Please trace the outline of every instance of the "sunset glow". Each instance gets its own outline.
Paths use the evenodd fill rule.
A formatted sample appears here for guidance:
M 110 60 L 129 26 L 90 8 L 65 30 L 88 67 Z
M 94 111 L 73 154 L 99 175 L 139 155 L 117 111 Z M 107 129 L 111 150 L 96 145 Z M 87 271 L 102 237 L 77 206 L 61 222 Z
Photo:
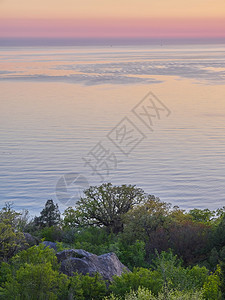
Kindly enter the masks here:
M 0 36 L 3 37 L 207 37 L 225 37 L 225 20 L 221 19 L 209 19 L 211 20 L 203 19 L 149 19 L 140 20 L 136 19 L 132 20 L 107 20 L 103 19 L 99 20 L 95 19 L 84 20 L 78 20 L 66 19 L 57 20 L 25 19 L 0 20 Z
M 15 1 L 0 0 L 0 37 L 207 37 L 225 37 L 225 2 L 221 0 L 209 1 L 197 1 L 192 0 L 188 2 L 175 0 L 169 1 L 142 0 L 142 1 L 133 0 L 129 1 L 125 0 L 119 1 L 94 1 L 92 0 L 80 1 L 65 0 L 63 3 L 56 0 L 38 1 L 34 3 L 27 0 Z

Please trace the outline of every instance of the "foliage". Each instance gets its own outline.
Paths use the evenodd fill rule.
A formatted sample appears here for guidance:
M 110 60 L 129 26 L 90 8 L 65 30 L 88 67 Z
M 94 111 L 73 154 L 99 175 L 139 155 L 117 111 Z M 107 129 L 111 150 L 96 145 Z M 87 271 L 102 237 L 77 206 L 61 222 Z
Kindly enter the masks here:
M 187 294 L 193 291 L 200 291 L 204 287 L 210 289 L 212 288 L 212 285 L 208 275 L 208 270 L 204 267 L 195 266 L 191 268 L 186 268 L 182 267 L 182 262 L 176 255 L 174 256 L 171 251 L 169 252 L 163 252 L 159 255 L 153 260 L 153 269 L 146 269 L 142 268 L 136 269 L 131 273 L 126 273 L 119 277 L 115 277 L 110 287 L 111 291 L 116 295 L 125 296 L 130 290 L 137 291 L 139 287 L 143 287 L 149 290 L 152 294 L 156 296 L 162 292 L 166 297 L 169 297 L 170 291 L 175 290 L 179 292 L 185 291 Z M 219 288 L 218 281 L 216 286 L 217 290 Z M 206 296 L 206 290 L 205 293 Z
M 137 291 L 131 291 L 124 296 L 126 297 L 123 298 L 119 296 L 115 296 L 114 294 L 111 294 L 110 297 L 105 298 L 105 300 L 123 300 L 121 299 L 128 300 L 203 300 L 202 294 L 200 291 L 194 292 L 189 292 L 171 291 L 166 295 L 166 299 L 164 293 L 159 293 L 159 295 L 157 296 L 153 295 L 152 292 L 145 288 L 139 287 Z
M 189 214 L 195 222 L 199 222 L 207 224 L 214 220 L 215 215 L 215 211 L 211 211 L 208 209 L 193 209 L 189 211 Z
M 172 250 L 168 252 L 163 252 L 159 255 L 153 260 L 153 265 L 155 270 L 156 270 L 160 273 L 164 283 L 164 289 L 171 290 L 171 289 L 191 291 L 192 290 L 199 290 L 202 288 L 208 277 L 208 270 L 204 267 L 200 267 L 197 265 L 191 268 L 184 268 L 182 265 L 182 261 L 175 255 L 173 255 Z
M 220 265 L 219 263 L 220 270 L 219 274 L 221 283 L 221 290 L 223 298 L 225 299 L 225 248 L 224 246 L 221 250 L 220 255 Z
M 74 228 L 70 231 L 70 235 L 68 238 L 68 235 L 64 236 L 62 240 L 64 243 L 69 245 L 70 247 L 79 249 L 80 248 L 98 255 L 108 252 L 116 251 L 118 255 L 118 251 L 116 249 L 118 244 L 117 242 L 118 240 L 116 236 L 112 233 L 108 234 L 106 228 L 90 227 L 84 227 L 86 228 L 74 229 Z M 68 234 L 68 229 L 66 229 L 66 233 Z
M 152 233 L 156 231 L 160 227 L 164 225 L 166 221 L 169 214 L 170 204 L 160 201 L 160 199 L 155 197 L 149 194 L 145 202 L 130 209 L 128 213 L 124 217 L 124 230 L 129 240 L 135 240 L 140 239 L 147 240 L 151 237 Z
M 70 299 L 83 300 L 87 300 L 91 299 L 95 300 L 101 299 L 105 296 L 107 295 L 107 290 L 105 281 L 104 281 L 98 273 L 96 273 L 94 277 L 91 277 L 87 275 L 75 274 L 75 276 L 71 277 L 70 280 L 70 284 L 69 293 Z
M 53 200 L 47 200 L 46 205 L 45 203 L 45 208 L 41 211 L 40 216 L 35 218 L 35 220 L 34 220 L 36 225 L 42 227 L 49 227 L 58 225 L 60 221 L 60 213 L 58 208 L 58 204 L 54 204 Z
M 225 215 L 223 215 L 220 220 L 219 224 L 218 225 L 213 233 L 213 238 L 214 246 L 217 248 L 223 248 L 221 247 L 225 246 Z
M 190 299 L 220 300 L 225 299 L 225 207 L 215 211 L 195 209 L 188 212 L 161 201 L 154 196 L 145 194 L 142 190 L 130 185 L 114 186 L 110 184 L 104 184 L 98 187 L 92 187 L 85 191 L 85 197 L 80 200 L 76 208 L 67 208 L 64 213 L 64 220 L 60 220 L 60 214 L 57 205 L 52 200 L 48 200 L 39 217 L 29 222 L 29 212 L 25 211 L 21 213 L 14 211 L 11 204 L 7 204 L 0 212 L 0 299 L 69 299 L 83 300 L 90 299 L 112 299 L 116 300 L 149 299 L 161 300 Z M 24 230 L 48 241 L 57 242 L 57 250 L 61 251 L 65 249 L 83 249 L 98 255 L 110 252 L 116 253 L 119 259 L 132 271 L 113 278 L 113 282 L 108 286 L 97 273 L 93 278 L 88 275 L 75 274 L 71 278 L 60 273 L 60 268 L 54 251 L 42 244 L 28 248 L 24 238 Z
M 1 269 L 5 276 L 6 281 L 2 283 L 2 288 L 0 294 L 2 299 L 48 299 L 57 299 L 61 294 L 65 293 L 65 288 L 68 284 L 67 276 L 58 272 L 59 266 L 53 250 L 48 248 L 44 248 L 44 244 L 38 246 L 34 246 L 26 250 L 22 251 L 12 258 L 9 265 L 3 265 Z
M 63 232 L 62 231 L 58 226 L 53 226 L 49 227 L 45 227 L 39 231 L 39 234 L 41 238 L 46 240 L 49 241 L 55 242 L 56 241 L 61 241 L 62 239 Z
M 169 247 L 173 249 L 175 253 L 181 257 L 186 265 L 196 263 L 196 261 L 206 259 L 208 247 L 209 226 L 201 223 L 197 223 L 192 221 L 186 221 L 182 223 L 178 223 L 174 222 L 170 224 L 168 231 Z
M 124 243 L 122 239 L 120 239 L 117 245 L 119 246 L 117 251 L 115 251 L 122 263 L 124 264 L 131 270 L 136 267 L 146 267 L 147 265 L 145 258 L 146 253 L 145 250 L 145 243 L 142 241 L 137 240 L 137 241 L 130 245 L 126 243 Z
M 11 204 L 7 203 L 2 209 L 0 212 L 0 261 L 6 261 L 14 255 L 25 243 L 25 239 L 23 233 L 18 230 L 18 225 L 20 214 L 14 211 L 12 208 Z
M 131 290 L 137 291 L 139 287 L 143 287 L 149 289 L 155 296 L 159 293 L 163 286 L 163 280 L 159 272 L 150 270 L 151 269 L 137 268 L 139 269 L 134 269 L 133 272 L 124 273 L 119 277 L 114 277 L 114 279 L 111 285 L 110 286 L 110 290 L 116 295 L 124 296 L 126 294 Z
M 66 276 L 55 271 L 51 268 L 51 263 L 30 264 L 24 263 L 14 274 L 13 272 L 9 275 L 7 280 L 1 293 L 5 299 L 19 300 L 20 299 L 28 300 L 43 299 L 57 299 L 57 294 L 60 294 L 60 288 L 62 291 L 68 281 Z
M 59 266 L 57 260 L 54 250 L 47 247 L 46 248 L 44 244 L 39 244 L 41 245 L 31 247 L 26 250 L 24 250 L 20 252 L 11 259 L 11 263 L 14 267 L 18 268 L 21 264 L 32 264 L 36 265 L 41 264 L 50 263 L 51 265 L 54 270 L 58 270 Z
M 112 183 L 104 184 L 98 187 L 93 186 L 86 190 L 84 193 L 86 197 L 82 198 L 78 201 L 76 210 L 73 216 L 76 224 L 80 225 L 105 226 L 109 232 L 117 233 L 123 231 L 123 216 L 133 207 L 138 204 L 142 202 L 144 198 L 144 191 L 131 185 L 112 186 Z M 68 225 L 68 217 L 71 216 L 71 209 L 68 209 L 65 216 Z
M 222 299 L 222 293 L 220 288 L 221 282 L 220 280 L 221 270 L 219 266 L 217 266 L 217 269 L 215 273 L 208 276 L 207 280 L 206 281 L 203 286 L 203 293 L 204 299 L 209 300 L 218 300 Z

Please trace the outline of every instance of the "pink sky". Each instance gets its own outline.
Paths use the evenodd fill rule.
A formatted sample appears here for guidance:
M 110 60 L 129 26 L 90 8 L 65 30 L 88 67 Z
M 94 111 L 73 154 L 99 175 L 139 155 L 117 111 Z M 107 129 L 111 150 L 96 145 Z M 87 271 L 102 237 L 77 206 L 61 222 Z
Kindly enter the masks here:
M 43 0 L 34 1 L 28 0 L 0 0 L 0 37 L 130 37 L 193 37 L 225 37 L 225 0 L 133 0 Z
M 133 19 L 75 19 L 59 19 L 61 20 L 53 19 L 6 19 L 0 19 L 0 37 L 185 37 L 225 37 L 225 18 L 184 18 L 186 19 L 171 18 Z

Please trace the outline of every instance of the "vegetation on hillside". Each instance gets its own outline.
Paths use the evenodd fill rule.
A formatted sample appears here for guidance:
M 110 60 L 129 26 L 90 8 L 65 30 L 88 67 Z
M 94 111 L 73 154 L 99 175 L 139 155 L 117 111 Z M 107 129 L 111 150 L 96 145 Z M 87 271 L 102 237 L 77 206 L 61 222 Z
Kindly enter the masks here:
M 137 300 L 141 299 L 152 300 L 199 299 L 216 300 L 225 299 L 225 207 L 214 211 L 207 209 L 194 209 L 187 212 L 164 202 L 152 195 L 145 194 L 143 190 L 131 185 L 114 186 L 110 184 L 104 184 L 88 188 L 75 207 L 68 207 L 61 216 L 58 207 L 52 200 L 48 200 L 40 215 L 30 220 L 27 210 L 21 213 L 15 211 L 12 205 L 8 203 L 0 210 L 0 299 L 69 299 L 84 300 L 94 299 L 117 300 Z M 76 273 L 72 278 L 60 273 L 60 267 L 53 249 L 45 248 L 43 244 L 31 245 L 25 239 L 24 233 L 29 233 L 40 241 L 44 239 L 48 241 L 57 242 L 58 251 L 69 248 L 82 249 L 98 255 L 109 252 L 115 252 L 122 263 L 130 269 L 131 273 L 125 273 L 120 277 L 115 277 L 111 284 L 106 283 L 98 273 L 93 277 Z

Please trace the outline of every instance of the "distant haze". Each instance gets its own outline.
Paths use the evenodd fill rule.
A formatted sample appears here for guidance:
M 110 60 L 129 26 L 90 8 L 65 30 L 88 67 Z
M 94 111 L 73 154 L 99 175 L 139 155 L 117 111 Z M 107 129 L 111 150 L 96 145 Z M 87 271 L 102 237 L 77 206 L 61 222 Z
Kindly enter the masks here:
M 170 38 L 166 37 L 152 38 L 140 38 L 136 37 L 130 38 L 118 38 L 112 37 L 106 38 L 66 38 L 62 38 L 32 37 L 0 37 L 0 47 L 12 47 L 16 46 L 20 47 L 29 46 L 104 46 L 108 47 L 121 46 L 139 46 L 144 45 L 165 47 L 175 45 L 196 45 L 213 44 L 225 44 L 225 37 L 213 38 Z

